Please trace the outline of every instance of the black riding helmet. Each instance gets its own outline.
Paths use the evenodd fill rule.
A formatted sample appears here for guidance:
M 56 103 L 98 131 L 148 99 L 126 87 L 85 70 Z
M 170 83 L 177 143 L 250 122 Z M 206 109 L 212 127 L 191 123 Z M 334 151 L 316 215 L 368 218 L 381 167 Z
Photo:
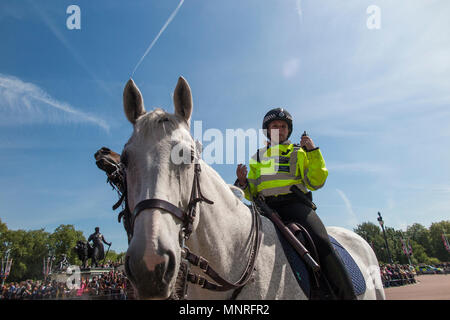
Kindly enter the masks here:
M 275 120 L 280 120 L 285 121 L 288 125 L 288 134 L 287 139 L 288 139 L 292 132 L 293 128 L 292 121 L 292 117 L 289 112 L 288 112 L 283 108 L 274 108 L 266 113 L 265 118 L 264 116 L 262 127 L 265 132 L 266 136 L 270 139 L 270 135 L 268 129 L 269 123 Z

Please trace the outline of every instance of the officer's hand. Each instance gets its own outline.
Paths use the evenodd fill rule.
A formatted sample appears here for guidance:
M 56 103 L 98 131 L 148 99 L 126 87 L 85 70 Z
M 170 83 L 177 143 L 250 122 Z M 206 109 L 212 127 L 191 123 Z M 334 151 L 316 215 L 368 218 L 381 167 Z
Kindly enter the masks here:
M 316 148 L 313 141 L 309 136 L 305 135 L 304 134 L 301 138 L 300 145 L 301 147 L 305 147 L 308 151 L 313 149 Z
M 241 164 L 239 164 L 236 171 L 237 177 L 241 186 L 245 185 L 247 177 L 247 169 L 245 165 Z

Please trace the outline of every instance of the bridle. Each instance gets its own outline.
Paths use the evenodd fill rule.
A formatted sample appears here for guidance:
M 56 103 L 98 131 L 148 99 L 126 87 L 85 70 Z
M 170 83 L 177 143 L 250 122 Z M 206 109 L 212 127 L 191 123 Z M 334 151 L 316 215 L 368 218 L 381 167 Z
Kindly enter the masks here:
M 256 259 L 258 254 L 261 241 L 261 224 L 260 215 L 254 206 L 252 212 L 252 227 L 251 231 L 252 247 L 248 262 L 239 280 L 233 283 L 226 280 L 221 276 L 211 267 L 206 259 L 191 252 L 186 245 L 186 243 L 193 231 L 193 226 L 196 215 L 196 203 L 203 202 L 211 205 L 215 203 L 202 195 L 200 184 L 200 179 L 201 167 L 196 158 L 192 148 L 191 153 L 191 159 L 194 163 L 194 175 L 189 203 L 185 211 L 165 200 L 153 198 L 140 201 L 135 207 L 132 214 L 128 203 L 128 199 L 126 177 L 126 166 L 122 161 L 116 165 L 116 170 L 112 173 L 108 175 L 108 181 L 119 194 L 120 198 L 113 208 L 114 211 L 124 202 L 123 210 L 119 214 L 118 218 L 119 224 L 124 217 L 124 227 L 127 233 L 129 244 L 132 238 L 135 220 L 144 210 L 151 209 L 160 209 L 171 214 L 183 223 L 180 233 L 179 238 L 182 255 L 181 262 L 177 279 L 177 285 L 179 286 L 172 295 L 171 299 L 185 299 L 187 295 L 187 281 L 209 290 L 216 291 L 225 291 L 234 290 L 230 299 L 235 299 L 242 289 L 250 280 L 255 269 Z M 203 276 L 190 272 L 189 267 L 191 265 L 198 266 L 202 272 L 211 278 L 215 283 L 208 280 Z

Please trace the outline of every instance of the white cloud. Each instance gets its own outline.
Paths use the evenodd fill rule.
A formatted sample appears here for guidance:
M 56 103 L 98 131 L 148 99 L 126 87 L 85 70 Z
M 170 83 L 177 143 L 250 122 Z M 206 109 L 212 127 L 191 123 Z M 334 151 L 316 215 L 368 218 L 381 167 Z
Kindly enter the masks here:
M 351 15 L 335 14 L 344 11 L 339 1 L 339 7 L 334 7 L 338 2 L 328 1 L 324 9 L 320 8 L 320 21 L 334 21 L 335 30 L 326 29 L 330 33 L 323 33 L 321 49 L 327 52 L 338 54 L 339 63 L 330 63 L 326 60 L 321 60 L 322 66 L 330 69 L 328 78 L 319 94 L 308 96 L 299 106 L 307 105 L 307 108 L 300 107 L 291 112 L 296 119 L 307 119 L 310 123 L 316 122 L 333 133 L 344 129 L 354 132 L 367 128 L 366 132 L 379 133 L 388 132 L 387 137 L 381 143 L 393 138 L 399 141 L 411 141 L 411 133 L 418 127 L 431 128 L 436 137 L 449 134 L 448 126 L 449 114 L 436 118 L 436 113 L 446 111 L 450 102 L 450 81 L 448 75 L 450 71 L 450 39 L 447 35 L 450 25 L 448 17 L 450 2 L 424 1 L 409 1 L 407 6 L 390 1 L 383 1 L 376 3 L 382 10 L 382 30 L 367 30 L 365 22 L 368 16 L 365 11 L 366 6 L 359 1 L 344 1 Z M 320 53 L 307 51 L 309 47 L 305 47 L 302 59 L 307 66 Z M 306 71 L 309 81 L 314 78 Z M 386 131 L 394 128 L 396 132 Z M 316 18 L 313 23 L 319 24 Z M 310 14 L 318 14 L 315 10 Z
M 0 74 L 0 125 L 11 125 L 41 123 L 88 123 L 98 126 L 109 132 L 109 126 L 104 120 L 92 115 L 76 109 L 67 103 L 59 101 L 53 98 L 42 89 L 33 83 L 25 82 L 15 77 L 7 75 Z
M 344 202 L 348 213 L 349 217 L 347 221 L 348 225 L 354 226 L 358 225 L 358 219 L 355 214 L 353 210 L 352 205 L 350 201 L 346 195 L 342 190 L 338 189 L 336 189 L 337 192 Z

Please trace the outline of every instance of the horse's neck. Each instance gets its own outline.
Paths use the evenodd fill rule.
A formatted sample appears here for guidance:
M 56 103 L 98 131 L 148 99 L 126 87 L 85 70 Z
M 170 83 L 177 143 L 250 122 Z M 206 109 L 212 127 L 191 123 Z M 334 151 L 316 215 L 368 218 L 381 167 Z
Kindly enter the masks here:
M 198 226 L 188 242 L 189 249 L 193 252 L 204 257 L 209 261 L 211 266 L 222 276 L 231 282 L 237 281 L 246 265 L 247 259 L 250 255 L 251 243 L 250 237 L 252 224 L 252 217 L 247 206 L 238 199 L 232 192 L 229 187 L 211 167 L 203 165 L 200 180 L 201 189 L 204 196 L 215 202 L 212 205 L 202 202 L 198 208 L 200 220 Z

